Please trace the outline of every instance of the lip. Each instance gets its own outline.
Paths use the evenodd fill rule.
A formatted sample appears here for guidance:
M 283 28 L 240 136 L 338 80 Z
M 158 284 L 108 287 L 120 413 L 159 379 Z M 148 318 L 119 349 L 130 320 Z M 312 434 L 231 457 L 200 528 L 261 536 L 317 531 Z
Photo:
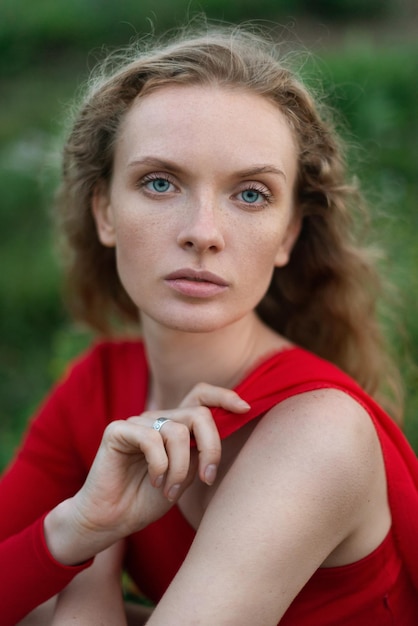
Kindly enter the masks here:
M 176 291 L 188 297 L 206 298 L 215 296 L 225 291 L 229 284 L 221 277 L 211 272 L 203 270 L 195 270 L 191 268 L 182 268 L 171 273 L 165 277 L 165 282 Z
M 174 280 L 183 279 L 193 281 L 213 283 L 213 284 L 221 286 L 226 286 L 229 284 L 219 276 L 211 272 L 203 270 L 195 270 L 191 268 L 183 268 L 171 273 L 166 277 L 166 280 Z

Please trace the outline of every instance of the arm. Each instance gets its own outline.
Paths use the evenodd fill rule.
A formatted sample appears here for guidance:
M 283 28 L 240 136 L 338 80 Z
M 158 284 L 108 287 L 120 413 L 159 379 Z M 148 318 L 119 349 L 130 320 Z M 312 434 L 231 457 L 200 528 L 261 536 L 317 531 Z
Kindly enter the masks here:
M 100 503 L 96 502 L 98 495 L 92 495 L 91 504 L 100 508 L 100 527 L 89 524 L 88 532 L 79 544 L 74 544 L 71 549 L 71 560 L 77 559 L 77 549 L 97 550 L 98 542 L 107 542 L 122 525 L 122 520 L 117 524 L 108 520 L 105 515 L 115 516 L 115 509 L 123 511 L 123 524 L 129 523 L 129 517 L 133 515 L 137 518 L 134 523 L 145 525 L 143 519 L 146 514 L 152 521 L 161 515 L 161 506 L 164 513 L 180 495 L 189 482 L 187 477 L 176 478 L 176 463 L 182 462 L 185 471 L 193 477 L 194 471 L 190 472 L 188 461 L 190 449 L 190 431 L 194 432 L 201 457 L 198 464 L 201 479 L 211 483 L 215 477 L 207 478 L 206 471 L 208 464 L 218 464 L 220 449 L 219 437 L 208 410 L 200 405 L 207 404 L 229 405 L 236 408 L 241 403 L 235 392 L 199 384 L 183 401 L 181 411 L 171 411 L 170 416 L 179 420 L 164 426 L 171 429 L 171 434 L 164 434 L 164 438 L 150 427 L 156 416 L 148 413 L 118 425 L 115 436 L 109 436 L 109 441 L 102 443 L 123 456 L 120 460 L 117 455 L 112 466 L 112 454 L 103 453 L 103 461 L 100 460 L 100 450 L 95 461 L 99 466 L 99 470 L 93 467 L 91 473 L 97 484 L 89 487 L 90 474 L 85 486 L 100 494 Z M 121 599 L 120 580 L 122 550 L 116 544 L 97 555 L 93 566 L 75 578 L 59 596 L 53 624 L 84 623 L 93 619 L 104 624 L 126 623 L 125 608 Z M 156 477 L 167 472 L 165 483 L 161 490 L 151 485 L 144 497 L 140 492 L 143 482 L 141 471 L 149 472 L 153 453 L 158 453 L 160 447 L 169 458 L 167 465 L 155 472 Z M 181 420 L 183 408 L 190 405 L 196 424 L 185 427 Z M 151 612 L 145 609 L 139 616 L 137 610 L 132 618 L 135 624 L 144 623 Z M 124 464 L 123 452 L 133 458 L 135 477 L 130 476 L 130 464 Z M 181 487 L 174 499 L 169 495 L 172 485 L 180 481 Z M 123 480 L 123 484 L 111 484 L 118 472 L 120 462 L 123 468 L 119 470 L 119 480 Z M 50 514 L 53 529 L 55 509 Z M 70 545 L 65 536 L 63 540 L 65 547 Z M 123 533 L 129 534 L 124 525 Z M 147 448 L 149 440 L 151 452 Z M 187 423 L 185 416 L 182 421 Z
M 149 626 L 191 626 L 198 623 L 202 626 L 238 624 L 248 626 L 259 623 L 273 626 L 278 623 L 292 601 L 309 578 L 331 553 L 360 527 L 376 501 L 375 494 L 377 482 L 381 477 L 381 455 L 377 438 L 369 417 L 360 406 L 343 393 L 329 390 L 295 396 L 274 408 L 259 423 L 220 486 L 205 514 L 193 545 L 183 565 L 148 622 Z
M 92 566 L 75 577 L 67 587 L 60 593 L 35 609 L 20 622 L 18 626 L 43 626 L 47 624 L 51 626 L 58 626 L 90 624 L 113 625 L 127 626 L 127 622 L 121 592 L 121 565 L 123 553 L 123 542 L 111 547 L 97 556 Z M 145 619 L 134 623 L 138 624 L 145 623 Z
M 146 623 L 152 612 L 152 607 L 124 602 L 121 591 L 121 575 L 124 547 L 124 543 L 120 542 L 101 553 L 96 557 L 93 565 L 87 570 L 78 575 L 57 597 L 52 622 L 47 622 L 54 626 L 73 626 L 89 624 L 101 624 L 101 626 L 124 626 L 132 625 L 139 626 Z
M 151 428 L 152 422 L 165 412 L 156 414 L 148 413 L 136 418 L 111 424 L 106 431 L 86 483 L 82 483 L 83 468 L 74 448 L 73 437 L 62 429 L 68 418 L 61 409 L 61 404 L 68 409 L 67 402 L 58 402 L 56 394 L 42 413 L 41 430 L 37 420 L 34 425 L 35 434 L 42 432 L 34 447 L 34 435 L 30 437 L 18 459 L 0 483 L 0 499 L 8 513 L 0 522 L 0 562 L 8 565 L 0 568 L 0 598 L 4 625 L 14 624 L 31 610 L 66 587 L 74 577 L 91 564 L 88 560 L 120 539 L 163 515 L 181 494 L 193 476 L 197 465 L 202 479 L 208 482 L 214 479 L 206 475 L 207 465 L 218 465 L 220 454 L 219 437 L 210 413 L 202 404 L 225 407 L 234 412 L 246 411 L 235 392 L 202 385 L 193 390 L 178 409 L 168 412 L 173 421 L 166 425 L 162 436 Z M 190 434 L 192 430 L 199 447 L 199 459 L 190 461 Z M 179 483 L 181 488 L 174 497 L 169 496 L 170 487 Z M 157 480 L 163 474 L 162 486 L 157 487 Z M 85 422 L 86 411 L 81 415 Z
M 72 438 L 66 428 L 66 416 L 61 409 L 61 389 L 57 389 L 50 397 L 31 426 L 21 449 L 0 481 L 0 504 L 3 513 L 0 517 L 0 588 L 1 622 L 6 626 L 15 624 L 32 609 L 56 594 L 72 580 L 74 576 L 87 567 L 89 563 L 73 567 L 65 567 L 53 558 L 46 545 L 43 529 L 43 519 L 47 511 L 81 487 L 84 479 L 80 462 L 71 451 Z
M 73 580 L 58 596 L 53 619 L 51 626 L 80 625 L 98 623 L 111 626 L 116 624 L 122 626 L 127 624 L 121 589 L 121 575 L 123 552 L 123 541 L 109 548 L 97 556 L 94 563 L 90 568 L 76 576 Z

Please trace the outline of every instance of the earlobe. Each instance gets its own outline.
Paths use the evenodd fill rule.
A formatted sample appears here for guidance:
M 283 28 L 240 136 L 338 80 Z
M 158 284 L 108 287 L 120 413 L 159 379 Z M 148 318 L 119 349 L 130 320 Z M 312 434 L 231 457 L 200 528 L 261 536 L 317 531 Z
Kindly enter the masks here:
M 116 241 L 109 195 L 103 184 L 97 184 L 94 190 L 92 198 L 92 211 L 96 226 L 97 234 L 100 241 L 104 246 L 115 247 Z
M 299 217 L 294 217 L 290 224 L 289 224 L 287 232 L 283 241 L 282 242 L 275 259 L 275 267 L 284 267 L 288 262 L 293 248 L 299 236 L 302 226 L 302 219 Z

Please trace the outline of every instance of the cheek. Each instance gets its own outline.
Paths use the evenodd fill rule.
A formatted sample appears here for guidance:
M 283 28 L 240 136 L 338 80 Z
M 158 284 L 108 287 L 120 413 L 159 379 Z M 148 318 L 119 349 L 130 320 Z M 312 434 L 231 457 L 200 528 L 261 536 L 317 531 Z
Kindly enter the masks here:
M 146 219 L 142 216 L 140 216 L 138 210 L 126 208 L 118 208 L 115 212 L 115 225 L 116 247 L 117 256 L 123 259 L 135 258 L 139 255 L 151 250 L 158 244 L 158 239 L 157 235 L 162 229 L 156 224 L 156 220 L 150 217 Z
M 251 235 L 241 249 L 239 256 L 239 263 L 241 275 L 246 283 L 246 289 L 249 296 L 259 299 L 264 295 L 268 288 L 275 268 L 277 253 L 280 243 L 277 237 L 271 237 L 273 230 L 268 233 L 259 233 L 254 229 Z
M 269 220 L 269 224 L 255 225 L 248 231 L 242 248 L 244 257 L 248 262 L 253 271 L 267 270 L 274 267 L 277 254 L 281 250 L 284 237 L 285 227 L 277 220 Z
M 126 211 L 119 213 L 119 218 L 116 229 L 116 264 L 119 277 L 125 289 L 138 306 L 147 286 L 155 278 L 155 274 L 161 266 L 161 262 L 167 254 L 168 244 L 163 225 L 156 217 L 143 215 L 139 218 L 138 211 Z
M 147 240 L 137 226 L 130 227 L 129 222 L 123 224 L 119 224 L 116 230 L 116 238 L 115 247 L 117 268 L 122 283 L 126 286 L 126 281 L 130 282 L 132 276 L 138 276 L 140 268 L 147 265 L 146 259 L 149 252 L 147 249 Z

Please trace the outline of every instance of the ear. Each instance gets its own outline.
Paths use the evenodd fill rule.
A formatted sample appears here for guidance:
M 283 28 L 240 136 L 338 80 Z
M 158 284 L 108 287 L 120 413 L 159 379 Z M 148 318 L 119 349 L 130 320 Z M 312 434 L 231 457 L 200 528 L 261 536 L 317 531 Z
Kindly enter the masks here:
M 116 239 L 113 219 L 112 208 L 110 202 L 109 193 L 106 185 L 102 182 L 97 184 L 94 190 L 92 198 L 92 211 L 96 226 L 98 237 L 100 241 L 104 246 L 113 247 L 116 245 Z
M 295 215 L 292 219 L 288 226 L 287 231 L 279 249 L 276 255 L 275 262 L 275 267 L 284 267 L 288 263 L 290 256 L 292 250 L 297 240 L 301 230 L 302 226 L 302 219 L 299 215 Z

